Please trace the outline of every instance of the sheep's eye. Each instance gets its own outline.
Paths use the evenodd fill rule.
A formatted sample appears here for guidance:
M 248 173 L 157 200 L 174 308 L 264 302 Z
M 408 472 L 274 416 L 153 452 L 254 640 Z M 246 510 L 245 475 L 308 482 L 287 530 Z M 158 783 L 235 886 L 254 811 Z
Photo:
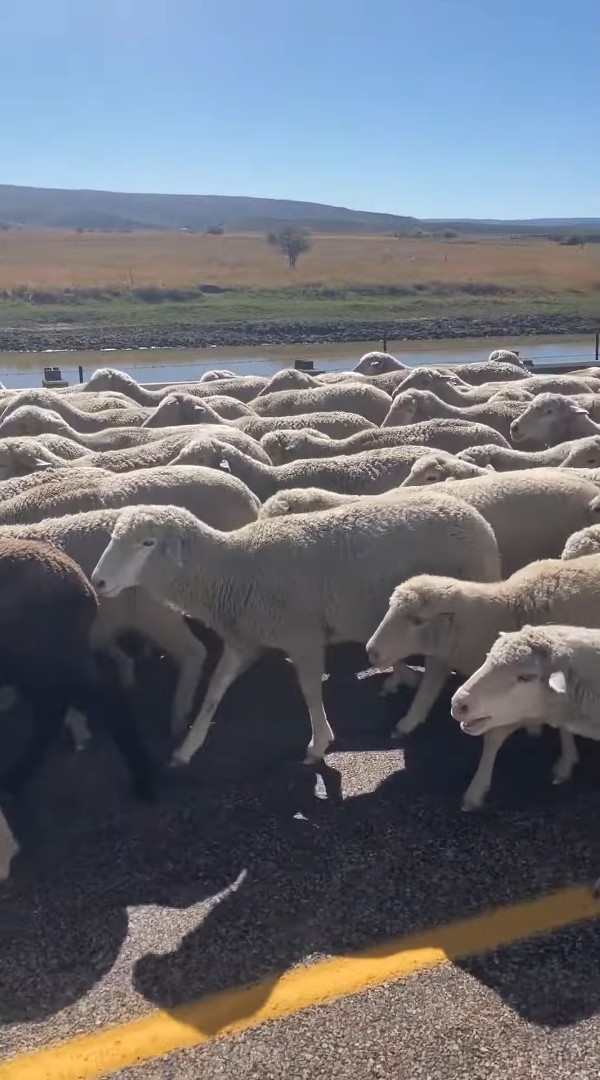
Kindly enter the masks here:
M 419 627 L 424 625 L 425 620 L 421 617 L 416 615 L 410 617 L 410 621 L 412 625 Z
M 147 547 L 149 548 L 154 546 L 156 541 L 153 539 L 147 539 L 142 541 L 142 546 Z
M 517 677 L 517 681 L 523 683 L 527 683 L 535 681 L 536 677 L 533 673 L 520 673 Z

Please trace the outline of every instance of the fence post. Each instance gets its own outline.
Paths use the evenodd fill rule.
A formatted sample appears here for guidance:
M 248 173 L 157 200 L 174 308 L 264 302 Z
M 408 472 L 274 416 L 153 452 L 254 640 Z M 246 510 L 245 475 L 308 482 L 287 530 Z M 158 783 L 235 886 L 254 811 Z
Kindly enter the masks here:
M 387 335 L 388 334 L 384 333 L 382 344 L 383 348 L 383 352 L 387 352 Z
M 79 382 L 80 384 L 84 382 L 83 373 L 83 368 L 80 364 L 78 367 L 79 378 Z
M 599 362 L 600 346 L 600 331 L 597 331 L 595 337 L 595 360 L 596 366 Z

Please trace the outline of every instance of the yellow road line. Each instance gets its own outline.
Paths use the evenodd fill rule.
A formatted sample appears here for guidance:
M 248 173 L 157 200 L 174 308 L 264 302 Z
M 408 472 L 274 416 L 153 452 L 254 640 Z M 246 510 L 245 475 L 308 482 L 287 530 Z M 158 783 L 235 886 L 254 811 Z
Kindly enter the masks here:
M 355 954 L 323 961 L 267 978 L 254 985 L 223 991 L 166 1012 L 159 1012 L 0 1063 L 0 1080 L 97 1080 L 116 1071 L 156 1058 L 178 1049 L 206 1044 L 222 1036 L 253 1028 L 267 1021 L 284 1018 L 314 1005 L 318 1005 L 461 958 L 488 952 L 540 933 L 547 933 L 600 915 L 600 903 L 594 900 L 588 888 L 578 887 L 492 911 L 370 947 Z

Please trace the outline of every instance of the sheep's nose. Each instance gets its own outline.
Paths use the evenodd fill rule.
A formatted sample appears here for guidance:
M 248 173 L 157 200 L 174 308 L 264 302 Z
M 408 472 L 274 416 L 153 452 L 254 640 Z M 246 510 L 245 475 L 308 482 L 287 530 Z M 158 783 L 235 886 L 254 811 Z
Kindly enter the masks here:
M 368 658 L 370 663 L 373 667 L 379 667 L 379 654 L 377 648 L 368 643 L 366 649 Z
M 463 720 L 468 716 L 469 710 L 469 706 L 468 702 L 465 698 L 457 697 L 455 694 L 451 704 L 451 713 L 454 719 L 459 720 Z
M 93 581 L 94 586 L 97 592 L 101 592 L 106 588 L 106 583 L 104 579 L 98 578 L 94 578 Z

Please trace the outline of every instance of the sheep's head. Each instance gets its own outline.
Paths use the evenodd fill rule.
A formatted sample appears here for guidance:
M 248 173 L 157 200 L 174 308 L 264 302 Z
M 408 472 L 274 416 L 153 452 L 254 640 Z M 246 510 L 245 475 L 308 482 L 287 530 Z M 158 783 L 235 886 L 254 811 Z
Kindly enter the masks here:
M 183 564 L 182 550 L 185 536 L 199 528 L 199 523 L 188 511 L 172 506 L 136 506 L 123 509 L 116 520 L 111 539 L 92 574 L 91 581 L 100 597 L 114 597 L 127 588 L 141 586 L 159 599 L 168 597 L 169 584 Z
M 61 434 L 70 433 L 69 427 L 59 414 L 51 410 L 39 408 L 35 406 L 21 406 L 0 422 L 0 429 L 1 437 L 36 435 L 47 432 L 55 432 Z
M 386 669 L 396 662 L 411 656 L 430 656 L 447 657 L 451 649 L 454 621 L 454 598 L 461 584 L 450 578 L 419 575 L 398 586 L 392 594 L 387 613 L 366 646 L 368 656 L 372 665 L 381 669 Z
M 264 502 L 258 517 L 278 517 L 286 514 L 305 513 L 328 510 L 360 498 L 359 496 L 346 496 L 319 488 L 308 487 L 295 489 L 286 489 L 279 492 Z
M 553 695 L 565 693 L 566 683 L 564 672 L 556 671 L 551 650 L 544 636 L 544 628 L 527 626 L 516 632 L 501 633 L 478 670 L 457 690 L 452 699 L 452 714 L 466 734 L 481 735 L 494 728 L 520 723 L 537 722 L 547 718 Z
M 126 387 L 135 384 L 135 380 L 127 374 L 117 369 L 105 368 L 100 368 L 93 372 L 90 378 L 81 389 L 94 392 L 108 390 L 117 390 L 122 389 L 124 385 L 126 393 Z
M 579 445 L 574 448 L 563 461 L 561 467 L 597 468 L 600 467 L 600 436 L 590 436 L 579 441 Z
M 225 471 L 230 471 L 226 458 L 226 454 L 230 447 L 226 444 L 211 438 L 191 439 L 182 447 L 169 464 L 176 465 L 194 465 L 212 468 L 221 468 Z
M 404 391 L 400 390 L 394 393 L 391 407 L 381 426 L 402 426 L 414 423 L 429 417 L 431 413 L 428 408 L 427 391 L 411 390 Z
M 398 386 L 396 390 L 392 396 L 395 397 L 399 393 L 409 389 L 417 389 L 430 390 L 435 392 L 437 387 L 442 383 L 447 383 L 457 386 L 461 386 L 461 381 L 452 373 L 444 372 L 437 369 L 425 367 L 416 367 L 409 370 Z M 470 389 L 466 384 L 465 389 Z
M 493 466 L 480 467 L 465 460 L 461 460 L 448 454 L 437 453 L 424 455 L 416 460 L 413 464 L 409 474 L 401 486 L 421 486 L 451 480 L 471 477 L 494 471 Z
M 201 401 L 192 395 L 184 392 L 175 392 L 167 395 L 160 401 L 154 410 L 143 423 L 141 427 L 161 427 L 207 423 L 214 424 L 221 424 L 225 422 L 214 409 L 204 401 Z
M 213 369 L 203 373 L 199 380 L 201 383 L 215 381 L 224 379 L 235 378 L 235 374 L 229 370 L 223 369 Z
M 514 443 L 530 439 L 542 443 L 557 441 L 559 437 L 568 437 L 568 433 L 578 416 L 588 416 L 587 411 L 576 405 L 565 396 L 547 393 L 543 393 L 537 396 L 511 424 L 511 437 Z
M 270 393 L 290 389 L 302 389 L 317 385 L 316 379 L 303 372 L 299 371 L 294 368 L 287 368 L 276 372 L 263 389 L 259 392 L 258 396 L 264 396 Z
M 570 560 L 589 555 L 595 555 L 600 553 L 600 526 L 596 525 L 581 530 L 571 535 L 567 540 L 561 556 L 562 560 Z
M 503 349 L 498 349 L 491 352 L 488 359 L 490 363 L 496 363 L 500 362 L 505 363 L 510 363 L 520 367 L 524 366 L 523 362 L 520 358 L 514 351 Z
M 26 475 L 36 471 L 60 467 L 64 467 L 66 463 L 45 448 L 19 439 L 5 439 L 0 442 L 0 480 Z
M 328 436 L 314 429 L 306 428 L 301 431 L 285 429 L 265 434 L 259 441 L 275 465 L 289 463 L 302 455 L 307 445 L 307 439 L 316 442 L 332 442 Z
M 364 354 L 361 358 L 359 362 L 353 370 L 360 373 L 368 375 L 378 375 L 394 371 L 404 366 L 390 354 L 383 352 L 374 351 Z

